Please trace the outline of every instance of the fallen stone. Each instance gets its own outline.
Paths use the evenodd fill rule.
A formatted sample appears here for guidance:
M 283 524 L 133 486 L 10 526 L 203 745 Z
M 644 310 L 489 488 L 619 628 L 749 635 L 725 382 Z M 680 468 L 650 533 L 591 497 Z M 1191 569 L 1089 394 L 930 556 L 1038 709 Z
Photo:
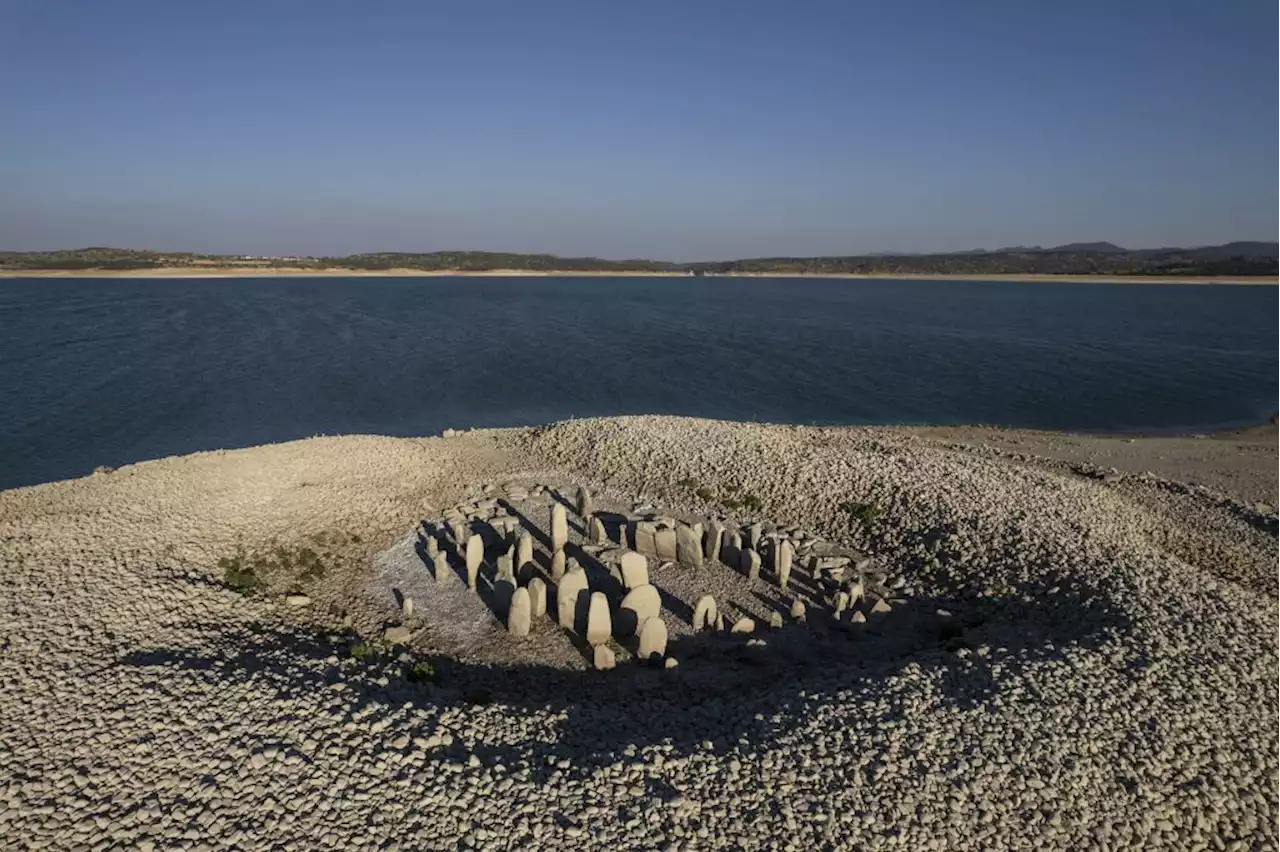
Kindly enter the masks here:
M 518 637 L 524 637 L 529 634 L 532 617 L 532 604 L 529 589 L 521 587 L 516 589 L 511 597 L 507 619 L 508 633 Z
M 625 589 L 632 590 L 649 584 L 648 563 L 644 556 L 631 550 L 622 553 L 619 561 L 622 583 Z
M 660 617 L 655 615 L 642 622 L 639 635 L 638 658 L 643 661 L 650 661 L 656 656 L 660 658 L 665 654 L 668 638 L 668 630 L 664 622 Z
M 402 611 L 405 617 L 412 617 L 414 610 L 414 600 L 410 597 L 404 597 L 402 604 Z
M 664 668 L 668 670 L 676 669 L 679 665 L 679 661 L 675 658 L 669 657 L 664 658 Z
M 683 566 L 694 568 L 701 568 L 703 561 L 701 535 L 696 527 L 681 523 L 677 525 L 675 532 L 676 540 L 677 559 Z
M 616 657 L 613 651 L 607 645 L 601 644 L 595 646 L 593 650 L 593 662 L 596 669 L 601 671 L 614 669 L 616 666 Z
M 285 598 L 286 604 L 292 607 L 302 607 L 310 605 L 311 601 L 309 596 L 302 594 L 297 594 L 293 595 L 290 595 Z
M 754 619 L 748 617 L 744 617 L 737 620 L 731 627 L 730 632 L 735 634 L 748 633 L 754 632 L 756 625 Z
M 892 607 L 883 599 L 878 599 L 871 608 L 871 612 L 877 614 L 885 614 L 892 611 Z
M 697 631 L 714 628 L 717 615 L 717 606 L 714 597 L 710 595 L 703 595 L 695 604 L 693 619 L 693 629 Z
M 595 592 L 591 594 L 587 618 L 586 637 L 587 642 L 592 645 L 602 645 L 610 640 L 612 633 L 612 621 L 607 596 L 601 592 Z
M 407 627 L 401 625 L 388 628 L 384 631 L 384 640 L 392 644 L 403 644 L 408 642 L 412 635 L 412 631 Z

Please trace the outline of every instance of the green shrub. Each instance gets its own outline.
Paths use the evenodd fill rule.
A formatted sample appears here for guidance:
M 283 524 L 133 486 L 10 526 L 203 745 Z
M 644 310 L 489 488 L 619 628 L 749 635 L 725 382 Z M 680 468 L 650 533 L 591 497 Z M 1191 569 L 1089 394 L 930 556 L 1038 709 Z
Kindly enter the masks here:
M 427 661 L 417 661 L 408 672 L 406 676 L 410 681 L 420 683 L 437 683 L 438 676 L 432 664 Z
M 360 661 L 366 660 L 374 655 L 375 651 L 373 647 L 365 643 L 358 643 L 351 646 L 349 652 L 351 658 Z
M 243 552 L 237 552 L 234 556 L 221 558 L 218 562 L 218 567 L 222 570 L 224 583 L 230 588 L 243 595 L 249 595 L 259 592 L 265 587 L 265 583 L 257 574 L 253 565 Z
M 850 516 L 851 522 L 856 522 L 865 527 L 871 527 L 880 518 L 882 511 L 878 505 L 872 502 L 851 502 L 842 503 L 840 508 Z
M 752 493 L 747 493 L 742 499 L 742 505 L 744 509 L 753 512 L 757 512 L 763 509 L 764 502 L 757 496 Z
M 697 497 L 705 502 L 710 502 L 714 496 L 712 490 L 706 487 L 701 487 L 696 489 L 695 494 Z

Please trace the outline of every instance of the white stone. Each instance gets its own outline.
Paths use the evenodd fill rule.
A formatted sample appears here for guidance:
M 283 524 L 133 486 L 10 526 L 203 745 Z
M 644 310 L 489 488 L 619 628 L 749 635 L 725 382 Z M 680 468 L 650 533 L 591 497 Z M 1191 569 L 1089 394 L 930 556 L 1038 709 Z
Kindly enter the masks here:
M 682 565 L 693 568 L 701 568 L 703 559 L 701 535 L 696 527 L 682 523 L 675 527 L 677 558 Z
M 601 644 L 595 646 L 593 650 L 593 662 L 596 669 L 601 671 L 610 670 L 616 667 L 616 657 L 613 651 L 607 645 Z
M 740 564 L 742 572 L 751 580 L 755 580 L 759 574 L 761 562 L 759 555 L 755 550 L 748 548 L 740 551 Z
M 790 614 L 793 619 L 800 622 L 804 622 L 806 619 L 806 607 L 802 600 L 797 599 L 793 604 L 791 608 Z
M 645 620 L 641 626 L 639 636 L 638 658 L 643 661 L 649 661 L 656 655 L 661 658 L 665 653 L 668 640 L 668 631 L 664 621 L 658 615 Z
M 591 596 L 588 611 L 586 634 L 587 642 L 592 645 L 600 645 L 610 640 L 612 633 L 612 625 L 611 614 L 607 597 L 603 592 L 593 592 Z
M 608 539 L 607 532 L 603 522 L 600 518 L 592 516 L 588 523 L 588 537 L 590 542 L 594 544 L 602 545 L 606 543 Z
M 557 584 L 557 608 L 558 622 L 561 627 L 570 630 L 575 630 L 575 617 L 578 598 L 580 594 L 586 592 L 589 585 L 585 572 L 580 568 L 576 571 L 566 572 Z
M 533 541 L 532 537 L 529 533 L 525 532 L 520 534 L 516 544 L 516 552 L 514 562 L 514 568 L 518 571 L 527 563 L 533 562 Z
M 619 561 L 622 582 L 625 588 L 629 590 L 649 584 L 648 564 L 646 558 L 642 555 L 633 551 L 623 552 Z
M 695 604 L 693 620 L 693 629 L 697 631 L 714 628 L 717 617 L 717 606 L 714 597 L 710 595 L 703 595 Z
M 480 536 L 473 536 L 467 542 L 465 548 L 465 563 L 467 575 L 467 585 L 470 590 L 475 591 L 477 587 L 477 579 L 484 552 L 483 541 Z
M 557 502 L 552 506 L 550 516 L 550 534 L 553 551 L 562 551 L 568 540 L 568 531 L 567 514 L 564 505 Z
M 720 552 L 724 533 L 724 525 L 717 521 L 711 521 L 708 526 L 704 536 L 704 554 L 707 560 L 713 562 L 719 559 Z
M 754 550 L 758 550 L 763 529 L 762 523 L 756 522 L 749 527 L 747 533 L 747 546 Z
M 530 630 L 532 614 L 531 598 L 528 589 L 522 587 L 515 590 L 511 598 L 507 620 L 508 632 L 518 637 L 526 637 Z
M 433 558 L 433 572 L 437 583 L 444 584 L 449 582 L 452 578 L 452 573 L 448 561 L 447 553 L 443 551 L 438 551 Z
M 563 550 L 558 550 L 552 554 L 550 571 L 551 579 L 558 583 L 564 576 L 566 572 L 566 557 Z
M 640 629 L 646 620 L 658 616 L 661 609 L 661 597 L 656 587 L 649 585 L 641 585 L 628 592 L 621 602 L 620 609 L 627 613 L 620 613 L 619 621 L 621 625 L 625 624 L 628 632 Z
M 302 607 L 310 605 L 311 601 L 309 596 L 302 594 L 298 594 L 294 595 L 290 595 L 285 598 L 287 605 L 294 607 Z
M 584 519 L 593 512 L 592 498 L 589 491 L 584 487 L 580 486 L 577 490 L 576 497 L 576 506 L 578 515 Z
M 546 614 L 547 604 L 547 588 L 545 582 L 539 577 L 534 577 L 529 582 L 526 588 L 530 601 L 532 618 L 540 618 Z
M 775 543 L 775 565 L 780 589 L 787 590 L 794 559 L 794 550 L 790 541 L 783 539 Z
M 747 617 L 743 617 L 735 622 L 729 631 L 736 634 L 745 633 L 750 633 L 754 632 L 756 625 L 755 621 L 751 618 Z

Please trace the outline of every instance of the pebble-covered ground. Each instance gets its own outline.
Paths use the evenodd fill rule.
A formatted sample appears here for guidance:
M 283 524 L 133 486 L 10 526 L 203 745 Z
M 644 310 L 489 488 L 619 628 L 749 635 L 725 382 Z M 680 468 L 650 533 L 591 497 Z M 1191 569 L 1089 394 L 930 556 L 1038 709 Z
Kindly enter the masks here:
M 478 431 L 437 439 L 331 438 L 149 462 L 62 483 L 0 493 L 0 847 L 19 849 L 1273 849 L 1277 847 L 1277 521 L 1272 505 L 1159 473 L 1091 465 L 1052 454 L 891 429 L 816 429 L 641 417 L 580 421 L 529 430 Z M 612 671 L 469 651 L 440 656 L 449 625 L 433 624 L 426 597 L 412 618 L 387 594 L 388 558 L 431 517 L 510 481 L 587 486 L 602 496 L 686 516 L 758 518 L 872 554 L 909 600 L 864 631 L 824 630 L 819 622 L 760 632 L 763 648 L 740 637 L 672 635 L 673 670 L 623 661 Z M 408 644 L 387 645 L 387 628 L 413 624 Z M 919 615 L 951 611 L 959 630 Z M 493 643 L 515 641 L 480 620 Z M 751 494 L 760 508 L 725 507 Z

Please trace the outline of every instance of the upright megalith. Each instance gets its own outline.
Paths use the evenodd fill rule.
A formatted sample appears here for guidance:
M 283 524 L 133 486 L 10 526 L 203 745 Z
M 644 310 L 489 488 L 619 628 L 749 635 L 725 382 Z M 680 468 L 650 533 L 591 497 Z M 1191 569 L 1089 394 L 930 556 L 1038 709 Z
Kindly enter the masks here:
M 532 602 L 528 589 L 522 587 L 515 589 L 510 600 L 507 618 L 507 627 L 510 634 L 519 637 L 524 637 L 529 634 L 532 617 Z
M 566 557 L 563 549 L 552 553 L 550 568 L 550 575 L 553 582 L 559 582 L 564 576 L 566 572 Z
M 833 617 L 838 621 L 844 612 L 849 606 L 849 595 L 844 591 L 838 591 L 835 596 Z
M 439 584 L 446 584 L 452 581 L 453 573 L 450 569 L 447 552 L 438 550 L 432 558 L 434 579 Z
M 424 546 L 427 556 L 433 558 L 440 552 L 439 542 L 434 533 L 427 535 Z
M 747 546 L 752 549 L 758 551 L 763 530 L 762 524 L 757 522 L 750 525 L 747 531 Z
M 656 540 L 657 526 L 653 521 L 637 521 L 634 525 L 632 544 L 635 550 L 641 553 L 653 555 L 657 555 L 657 544 Z
M 646 558 L 642 555 L 633 551 L 627 551 L 622 554 L 620 560 L 620 569 L 622 584 L 626 589 L 630 590 L 649 584 L 648 564 Z
M 734 634 L 751 633 L 755 631 L 756 623 L 751 617 L 742 617 L 733 623 L 729 631 Z
M 776 611 L 772 611 L 769 615 L 768 621 L 769 627 L 775 629 L 783 627 L 783 619 L 782 614 Z
M 579 595 L 587 591 L 589 586 L 586 573 L 578 566 L 574 571 L 566 572 L 557 585 L 557 619 L 560 626 L 568 630 L 574 631 Z
M 757 579 L 759 575 L 761 564 L 760 556 L 755 550 L 748 548 L 740 551 L 740 566 L 743 573 L 751 580 Z
M 575 501 L 576 510 L 578 515 L 585 520 L 593 512 L 593 502 L 590 493 L 585 487 L 579 486 L 576 492 Z
M 713 563 L 719 559 L 724 531 L 724 526 L 718 521 L 711 521 L 704 534 L 704 554 L 707 560 Z
M 531 617 L 540 618 L 546 614 L 547 604 L 547 588 L 545 582 L 539 577 L 533 577 L 526 587 L 530 603 Z
M 568 540 L 568 531 L 567 514 L 563 504 L 557 502 L 551 507 L 550 518 L 550 534 L 553 552 L 563 550 Z
M 677 559 L 679 563 L 687 567 L 696 568 L 702 568 L 703 558 L 701 536 L 697 529 L 691 525 L 679 523 L 675 530 L 677 550 Z
M 588 531 L 588 538 L 591 544 L 602 545 L 606 543 L 608 539 L 607 531 L 603 522 L 599 517 L 591 516 L 587 523 Z
M 593 647 L 593 664 L 596 669 L 602 671 L 610 670 L 616 668 L 616 656 L 610 647 L 604 644 L 600 644 Z
M 797 599 L 793 603 L 790 612 L 792 619 L 802 623 L 806 621 L 806 607 L 802 600 Z
M 468 542 L 468 528 L 462 520 L 450 521 L 450 534 L 456 549 L 462 553 Z
M 480 566 L 483 560 L 484 552 L 483 541 L 481 537 L 477 535 L 470 538 L 465 544 L 465 563 L 468 589 L 475 591 L 477 587 L 477 579 Z
M 612 620 L 607 596 L 602 592 L 593 592 L 591 596 L 587 614 L 586 637 L 587 642 L 592 645 L 602 645 L 610 640 L 612 633 Z
M 514 567 L 517 572 L 522 569 L 524 565 L 533 561 L 533 540 L 531 534 L 524 532 L 519 535 L 516 544 L 516 549 L 514 563 Z
M 661 597 L 656 587 L 649 585 L 641 585 L 628 592 L 620 604 L 617 621 L 618 635 L 624 637 L 634 634 L 649 619 L 659 616 L 661 608 Z
M 775 543 L 774 558 L 778 582 L 781 589 L 786 590 L 788 586 L 794 558 L 794 550 L 789 540 L 781 539 Z
M 647 619 L 641 624 L 639 634 L 638 658 L 643 661 L 650 661 L 655 658 L 660 659 L 665 656 L 668 639 L 668 631 L 665 623 L 658 615 Z
M 678 559 L 678 540 L 676 530 L 670 527 L 659 527 L 655 534 L 655 548 L 657 557 L 661 560 L 667 560 L 674 561 Z
M 715 629 L 718 618 L 717 606 L 714 597 L 710 595 L 703 595 L 695 604 L 693 619 L 693 630 L 698 631 L 706 629 Z

